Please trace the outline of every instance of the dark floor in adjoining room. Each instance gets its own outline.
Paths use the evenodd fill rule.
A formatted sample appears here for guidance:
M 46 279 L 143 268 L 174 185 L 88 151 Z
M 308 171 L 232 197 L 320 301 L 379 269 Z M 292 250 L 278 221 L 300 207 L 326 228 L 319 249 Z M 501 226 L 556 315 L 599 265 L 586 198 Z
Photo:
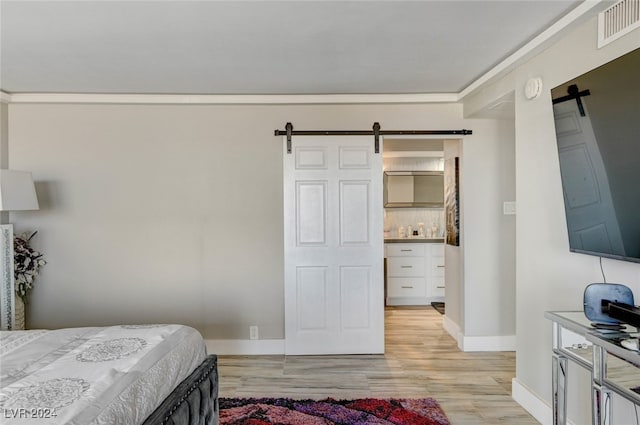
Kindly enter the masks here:
M 444 315 L 445 313 L 445 303 L 443 302 L 431 302 L 431 306 L 437 311 L 441 314 Z

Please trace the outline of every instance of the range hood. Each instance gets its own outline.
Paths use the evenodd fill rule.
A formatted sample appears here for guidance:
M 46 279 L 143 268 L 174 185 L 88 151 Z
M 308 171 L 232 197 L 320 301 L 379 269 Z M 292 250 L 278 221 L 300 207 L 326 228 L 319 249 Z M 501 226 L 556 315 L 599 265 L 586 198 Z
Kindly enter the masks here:
M 383 202 L 385 208 L 444 208 L 444 173 L 441 171 L 384 171 L 384 189 Z

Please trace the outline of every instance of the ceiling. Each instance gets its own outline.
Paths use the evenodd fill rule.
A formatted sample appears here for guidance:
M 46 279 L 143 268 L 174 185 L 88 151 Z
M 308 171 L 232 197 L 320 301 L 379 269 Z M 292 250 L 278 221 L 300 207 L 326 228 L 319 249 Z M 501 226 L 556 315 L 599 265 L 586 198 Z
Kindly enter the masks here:
M 21 1 L 2 0 L 0 4 L 1 70 L 0 88 L 7 93 L 117 93 L 140 94 L 369 94 L 458 93 L 582 2 L 573 0 L 431 1 L 185 1 Z

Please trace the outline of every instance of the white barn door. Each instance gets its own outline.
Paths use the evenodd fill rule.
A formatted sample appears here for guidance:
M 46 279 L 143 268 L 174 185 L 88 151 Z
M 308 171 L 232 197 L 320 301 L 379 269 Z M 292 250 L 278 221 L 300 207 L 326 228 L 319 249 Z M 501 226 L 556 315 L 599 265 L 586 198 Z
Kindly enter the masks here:
M 384 352 L 383 224 L 382 185 L 382 153 L 374 154 L 373 136 L 293 136 L 292 153 L 287 155 L 285 138 L 283 143 L 284 165 L 285 324 L 285 353 L 289 355 L 316 354 L 371 354 Z

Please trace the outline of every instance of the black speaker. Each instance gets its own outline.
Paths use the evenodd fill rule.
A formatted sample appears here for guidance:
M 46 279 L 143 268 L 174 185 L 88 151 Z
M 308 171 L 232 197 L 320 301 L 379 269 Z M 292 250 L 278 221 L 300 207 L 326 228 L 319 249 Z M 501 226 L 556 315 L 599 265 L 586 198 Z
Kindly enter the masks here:
M 584 312 L 586 317 L 596 325 L 600 324 L 607 325 L 616 325 L 622 322 L 612 317 L 607 313 L 609 303 L 614 303 L 625 304 L 630 306 L 634 306 L 634 298 L 631 289 L 625 285 L 605 283 L 592 283 L 585 288 L 584 295 Z

